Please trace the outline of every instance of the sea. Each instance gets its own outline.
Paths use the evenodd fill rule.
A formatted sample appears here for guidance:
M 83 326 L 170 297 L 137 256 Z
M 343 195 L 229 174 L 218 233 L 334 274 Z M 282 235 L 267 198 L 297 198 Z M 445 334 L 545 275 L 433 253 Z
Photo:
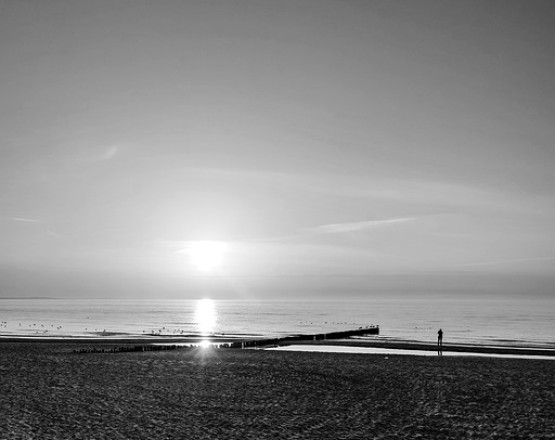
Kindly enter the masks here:
M 380 338 L 427 342 L 435 342 L 440 327 L 444 333 L 444 343 L 555 348 L 555 297 L 516 297 L 502 298 L 498 296 L 385 295 L 362 298 L 330 299 L 213 299 L 209 298 L 187 299 L 102 299 L 64 298 L 0 299 L 0 338 L 17 336 L 63 338 L 72 336 L 93 337 L 158 335 L 163 336 L 195 335 L 200 336 L 216 335 L 266 337 L 334 332 L 375 325 L 380 327 Z

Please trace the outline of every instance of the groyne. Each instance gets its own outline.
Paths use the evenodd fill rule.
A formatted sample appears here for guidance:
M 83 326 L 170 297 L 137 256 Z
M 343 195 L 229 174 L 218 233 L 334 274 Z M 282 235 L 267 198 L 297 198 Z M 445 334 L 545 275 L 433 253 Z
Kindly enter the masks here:
M 379 335 L 379 325 L 372 325 L 354 330 L 350 330 L 337 332 L 312 334 L 301 334 L 275 338 L 263 339 L 257 339 L 238 341 L 229 344 L 229 348 L 248 348 L 274 346 L 290 344 L 305 341 L 314 341 L 338 339 L 346 339 L 354 336 Z
M 231 341 L 217 337 L 205 337 L 205 338 L 179 342 L 174 340 L 170 344 L 158 341 L 153 341 L 147 345 L 143 344 L 138 345 L 136 339 L 134 344 L 130 344 L 123 346 L 112 344 L 108 347 L 101 347 L 96 345 L 78 348 L 73 350 L 74 353 L 112 353 L 173 350 L 197 347 L 200 343 L 219 348 L 241 349 L 250 348 L 260 348 L 271 347 L 309 341 L 321 341 L 342 339 L 346 339 L 354 336 L 379 335 L 379 326 L 367 326 L 367 327 L 344 331 L 326 333 L 310 334 L 302 334 L 271 338 L 241 339 Z

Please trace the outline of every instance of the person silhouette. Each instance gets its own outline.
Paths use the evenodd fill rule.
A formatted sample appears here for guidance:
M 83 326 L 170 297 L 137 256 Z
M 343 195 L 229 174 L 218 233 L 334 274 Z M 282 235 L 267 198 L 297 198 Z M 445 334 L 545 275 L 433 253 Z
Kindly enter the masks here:
M 437 339 L 438 354 L 441 355 L 442 353 L 442 348 L 443 332 L 441 328 L 440 328 L 438 332 L 438 341 Z

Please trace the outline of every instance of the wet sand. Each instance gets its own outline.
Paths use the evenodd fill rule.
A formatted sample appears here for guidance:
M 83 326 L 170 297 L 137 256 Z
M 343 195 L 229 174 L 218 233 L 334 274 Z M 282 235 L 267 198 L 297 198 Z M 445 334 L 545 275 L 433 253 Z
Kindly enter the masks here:
M 441 350 L 445 355 L 454 354 L 464 355 L 473 353 L 493 356 L 498 355 L 524 356 L 540 356 L 555 359 L 555 348 L 553 344 L 540 346 L 509 344 L 496 346 L 480 344 L 466 344 L 444 343 Z M 299 342 L 295 342 L 295 345 L 324 346 L 336 346 L 384 349 L 392 352 L 405 350 L 412 351 L 416 350 L 428 352 L 433 355 L 437 355 L 438 349 L 437 344 L 427 342 L 375 337 L 377 338 L 354 338 L 334 340 L 313 341 L 309 343 Z
M 0 438 L 5 439 L 175 439 L 285 439 L 298 438 L 323 439 L 420 438 L 424 439 L 513 438 L 554 439 L 555 429 L 555 371 L 552 361 L 470 358 L 436 358 L 328 353 L 276 352 L 259 350 L 197 349 L 151 352 L 74 354 L 72 344 L 0 343 Z
M 428 350 L 402 349 L 396 348 L 381 348 L 366 346 L 334 345 L 315 345 L 301 344 L 297 345 L 293 344 L 291 345 L 269 348 L 269 350 L 294 351 L 323 352 L 352 353 L 366 354 L 389 355 L 427 356 L 429 357 L 446 356 L 463 356 L 467 357 L 471 356 L 486 357 L 490 358 L 494 357 L 501 358 L 528 359 L 538 359 L 555 361 L 555 352 L 550 355 L 508 354 L 486 353 L 467 351 L 463 352 L 457 351 L 442 351 L 440 352 Z

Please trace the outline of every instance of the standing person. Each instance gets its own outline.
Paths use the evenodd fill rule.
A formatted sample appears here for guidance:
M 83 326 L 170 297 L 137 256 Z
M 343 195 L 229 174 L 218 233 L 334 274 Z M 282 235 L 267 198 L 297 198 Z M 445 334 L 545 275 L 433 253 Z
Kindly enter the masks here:
M 438 332 L 438 339 L 437 343 L 438 349 L 438 354 L 441 355 L 442 353 L 442 348 L 443 332 L 441 328 L 440 328 Z

